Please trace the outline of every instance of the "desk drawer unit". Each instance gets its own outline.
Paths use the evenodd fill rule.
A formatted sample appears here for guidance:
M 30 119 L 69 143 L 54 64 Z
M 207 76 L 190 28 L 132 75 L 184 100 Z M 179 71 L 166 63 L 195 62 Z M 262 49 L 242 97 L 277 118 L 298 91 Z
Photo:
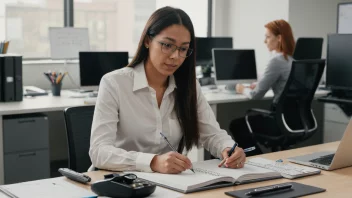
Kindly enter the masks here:
M 7 116 L 3 118 L 4 167 L 4 174 L 5 184 L 8 184 L 48 178 L 50 177 L 50 163 L 49 140 L 49 125 L 47 116 L 40 114 L 29 114 L 25 115 Z
M 49 127 L 48 118 L 43 115 L 36 115 L 38 114 L 31 116 L 9 117 L 5 117 L 3 123 L 3 127 L 4 135 L 3 133 L 4 145 L 4 152 L 7 153 L 22 151 L 40 149 L 49 148 L 49 130 L 48 132 Z
M 327 103 L 326 105 L 325 103 L 325 109 L 324 107 L 325 113 L 325 121 L 330 121 L 339 123 L 343 123 L 348 124 L 350 119 L 343 111 L 340 107 L 335 104 L 331 104 Z
M 47 149 L 43 150 L 31 151 L 9 154 L 4 154 L 5 183 L 8 184 L 41 179 L 48 178 L 50 177 L 50 171 L 49 150 Z

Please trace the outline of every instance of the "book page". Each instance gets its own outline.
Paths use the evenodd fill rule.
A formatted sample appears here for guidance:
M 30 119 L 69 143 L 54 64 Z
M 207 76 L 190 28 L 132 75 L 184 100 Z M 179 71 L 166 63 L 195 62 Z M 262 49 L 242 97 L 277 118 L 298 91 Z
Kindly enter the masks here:
M 187 170 L 179 174 L 168 174 L 156 173 L 134 172 L 130 172 L 132 173 L 143 179 L 159 184 L 161 186 L 183 192 L 204 186 L 205 186 L 222 181 L 227 182 L 233 182 L 233 179 L 230 177 L 215 176 L 199 172 L 194 173 L 189 170 Z
M 242 168 L 240 169 L 234 169 L 223 167 L 218 168 L 218 165 L 221 161 L 217 159 L 213 159 L 215 160 L 209 160 L 193 163 L 194 170 L 197 172 L 205 172 L 212 175 L 221 176 L 228 176 L 232 177 L 236 180 L 241 180 L 241 176 L 250 180 L 255 179 L 257 179 L 279 175 L 278 173 L 271 170 L 262 168 L 247 164 Z
M 221 160 L 215 159 L 213 160 L 209 160 L 198 162 L 193 163 L 193 168 L 195 173 L 189 170 L 183 172 L 179 174 L 167 174 L 155 173 L 135 172 L 131 172 L 141 178 L 155 183 L 159 185 L 164 187 L 169 188 L 183 192 L 191 191 L 195 189 L 214 184 L 221 182 L 235 183 L 237 181 L 239 182 L 255 180 L 274 177 L 282 177 L 279 173 L 266 169 L 246 164 L 244 168 L 238 169 L 233 169 L 221 167 L 221 168 L 217 167 Z

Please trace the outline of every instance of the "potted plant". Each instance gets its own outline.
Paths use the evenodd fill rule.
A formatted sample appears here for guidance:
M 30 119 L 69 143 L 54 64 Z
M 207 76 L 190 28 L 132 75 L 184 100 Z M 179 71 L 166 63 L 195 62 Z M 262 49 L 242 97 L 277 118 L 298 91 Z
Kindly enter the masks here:
M 211 65 L 204 65 L 206 66 L 202 66 L 202 70 L 203 78 L 206 77 L 211 77 Z

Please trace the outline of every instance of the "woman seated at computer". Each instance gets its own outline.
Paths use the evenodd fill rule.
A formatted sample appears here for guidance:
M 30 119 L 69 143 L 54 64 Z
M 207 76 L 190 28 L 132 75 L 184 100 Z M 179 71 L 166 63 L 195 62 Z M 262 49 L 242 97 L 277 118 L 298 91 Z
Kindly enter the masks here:
M 164 7 L 154 12 L 148 21 L 142 34 L 135 57 L 127 67 L 106 74 L 101 81 L 93 120 L 89 154 L 94 167 L 111 170 L 121 171 L 128 170 L 151 171 L 163 173 L 179 173 L 191 168 L 191 160 L 182 154 L 184 149 L 188 151 L 195 145 L 201 145 L 215 156 L 227 159 L 225 166 L 232 168 L 243 168 L 245 160 L 245 155 L 242 148 L 237 147 L 229 158 L 227 153 L 235 143 L 225 130 L 221 130 L 209 105 L 201 92 L 200 85 L 196 82 L 195 69 L 195 37 L 193 25 L 188 15 L 182 10 L 169 7 Z M 160 133 L 164 134 L 172 146 L 162 137 Z M 178 152 L 173 152 L 171 147 L 177 148 Z
M 257 83 L 253 83 L 248 89 L 241 84 L 236 84 L 236 92 L 246 95 L 251 99 L 259 99 L 263 98 L 267 91 L 271 88 L 274 93 L 274 97 L 272 105 L 272 108 L 275 108 L 275 104 L 278 100 L 284 88 L 290 73 L 292 62 L 292 57 L 295 47 L 295 43 L 291 27 L 290 27 L 289 23 L 284 20 L 276 20 L 270 22 L 265 25 L 265 38 L 264 42 L 271 53 L 271 57 L 265 69 L 264 73 Z M 255 143 L 249 131 L 244 118 L 240 118 L 232 121 L 230 125 L 230 129 L 235 139 L 242 147 L 251 146 Z M 272 127 L 271 119 L 260 116 L 253 116 L 249 118 L 252 127 L 253 124 L 253 131 L 265 133 L 272 133 L 276 131 Z M 261 151 L 257 145 L 258 149 L 248 154 L 260 154 Z

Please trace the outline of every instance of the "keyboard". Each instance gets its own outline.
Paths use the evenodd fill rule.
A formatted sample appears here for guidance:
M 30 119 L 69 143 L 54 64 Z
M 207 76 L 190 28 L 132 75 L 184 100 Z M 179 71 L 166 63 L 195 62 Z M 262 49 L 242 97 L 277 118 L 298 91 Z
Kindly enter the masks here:
M 323 156 L 322 156 L 318 158 L 311 160 L 309 161 L 311 162 L 320 164 L 328 166 L 331 164 L 335 154 L 331 154 Z
M 285 178 L 289 179 L 293 179 L 310 175 L 320 174 L 321 171 L 319 169 L 308 167 L 290 164 L 281 162 L 277 162 L 272 160 L 269 160 L 264 158 L 256 157 L 258 158 L 253 158 L 247 161 L 246 164 L 249 164 L 255 166 L 260 167 L 274 171 L 281 173 L 281 175 Z

